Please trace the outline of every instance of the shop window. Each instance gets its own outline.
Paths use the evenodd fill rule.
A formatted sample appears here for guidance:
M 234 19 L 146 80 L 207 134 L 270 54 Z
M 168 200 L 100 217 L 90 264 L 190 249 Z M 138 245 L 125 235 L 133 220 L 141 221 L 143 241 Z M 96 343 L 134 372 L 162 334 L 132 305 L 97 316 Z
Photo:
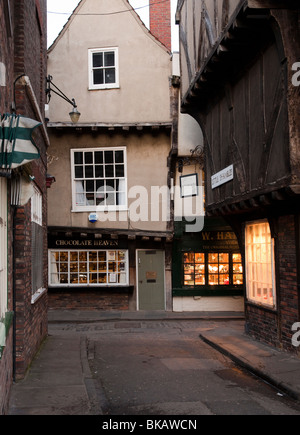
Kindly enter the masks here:
M 229 254 L 217 253 L 208 254 L 208 265 L 209 281 L 209 285 L 229 285 Z
M 241 254 L 237 253 L 200 253 L 188 252 L 183 254 L 184 258 L 183 260 L 184 266 L 184 286 L 192 286 L 192 287 L 209 285 L 210 286 L 218 286 L 241 285 L 243 284 L 243 268 Z
M 205 275 L 205 254 L 201 253 L 184 253 L 184 286 L 198 286 L 206 284 Z
M 50 251 L 50 260 L 49 271 L 50 277 L 49 282 L 49 286 L 94 286 L 104 285 L 109 286 L 124 285 L 128 285 L 128 255 L 127 251 L 119 250 L 113 251 L 109 250 L 91 251 L 63 251 Z
M 274 239 L 272 239 L 269 223 L 266 221 L 261 221 L 259 222 L 253 222 L 246 224 L 245 236 L 246 240 L 246 281 L 247 297 L 249 301 L 273 307 L 276 305 L 275 288 L 275 275 L 274 252 Z
M 73 204 L 73 211 L 95 211 L 96 209 L 100 211 L 105 210 L 113 211 L 118 210 L 125 210 L 127 207 L 127 183 L 126 148 L 99 148 L 95 149 L 73 150 L 72 151 Z
M 233 284 L 236 285 L 242 285 L 243 283 L 243 271 L 242 258 L 241 254 L 240 254 L 234 253 L 236 254 L 232 254 L 232 258 L 233 278 Z

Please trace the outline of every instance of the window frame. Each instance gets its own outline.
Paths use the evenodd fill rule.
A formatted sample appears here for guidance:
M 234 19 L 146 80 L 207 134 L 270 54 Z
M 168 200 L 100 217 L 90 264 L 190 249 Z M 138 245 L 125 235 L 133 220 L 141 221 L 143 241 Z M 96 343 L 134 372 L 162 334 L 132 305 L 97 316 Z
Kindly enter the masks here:
M 100 148 L 85 148 L 71 149 L 71 174 L 72 196 L 72 212 L 94 212 L 96 211 L 103 212 L 128 211 L 128 188 L 127 165 L 127 151 L 126 147 L 102 147 Z M 124 180 L 124 204 L 102 205 L 96 205 L 98 204 L 90 205 L 77 205 L 76 195 L 78 194 L 76 190 L 76 180 L 77 182 L 75 171 L 75 152 L 90 153 L 103 152 L 110 151 L 114 152 L 121 151 L 123 152 L 124 163 L 124 177 L 97 177 L 89 178 L 84 176 L 81 180 L 105 180 Z M 93 162 L 93 168 L 95 168 L 95 162 Z M 116 162 L 113 163 L 115 169 Z M 103 162 L 103 167 L 105 164 Z
M 89 250 L 79 249 L 49 249 L 48 254 L 49 263 L 48 282 L 49 288 L 71 288 L 94 287 L 103 287 L 107 288 L 118 287 L 129 287 L 129 253 L 128 249 L 93 249 Z M 68 261 L 64 262 L 67 265 L 68 271 L 64 274 L 68 276 L 68 283 L 52 282 L 52 275 L 54 274 L 52 270 L 52 264 L 56 264 L 52 260 L 52 254 L 56 253 L 68 253 Z M 109 258 L 110 253 L 118 253 L 120 252 L 126 253 L 124 261 L 125 265 L 124 273 L 126 276 L 125 282 L 112 282 L 108 279 L 110 274 L 119 274 L 116 272 L 109 272 L 109 262 L 122 263 L 119 258 L 114 260 Z M 71 260 L 71 253 L 78 253 L 78 262 L 80 265 L 80 253 L 85 253 L 87 260 L 86 261 L 81 261 L 81 263 L 86 263 L 86 271 L 82 271 L 82 273 L 86 273 L 87 277 L 87 282 L 71 283 L 71 264 L 76 262 Z M 96 271 L 89 268 L 90 264 L 96 261 L 90 261 L 89 253 L 97 253 L 97 264 L 102 263 L 99 259 L 98 253 L 106 253 L 106 258 L 104 262 L 106 266 L 105 272 L 101 272 L 106 275 L 106 282 L 104 283 L 99 282 L 95 283 L 90 282 L 89 274 L 100 274 L 100 268 Z M 78 266 L 78 272 L 74 272 L 74 276 L 76 273 L 80 274 L 79 265 Z M 61 271 L 57 271 L 56 273 L 61 273 Z
M 112 89 L 116 89 L 120 87 L 119 80 L 119 51 L 118 47 L 109 47 L 107 48 L 94 48 L 88 50 L 88 57 L 89 79 L 89 90 L 99 90 Z M 115 69 L 115 83 L 94 84 L 94 71 L 93 58 L 93 54 L 98 53 L 107 53 L 110 52 L 114 52 L 115 60 L 115 64 L 113 68 Z M 105 69 L 104 65 L 102 68 Z
M 264 218 L 263 220 L 251 221 L 245 223 L 245 277 L 246 297 L 248 302 L 271 309 L 275 310 L 277 308 L 276 285 L 276 276 L 275 253 L 275 240 L 272 236 L 271 228 L 268 220 Z M 262 224 L 266 224 L 269 226 L 270 242 L 270 258 L 268 263 L 271 273 L 269 277 L 272 284 L 272 302 L 269 303 L 265 301 L 262 293 L 260 297 L 256 297 L 251 294 L 250 287 L 253 280 L 251 282 L 250 276 L 252 277 L 253 271 L 251 274 L 250 270 L 249 251 L 249 246 L 247 234 L 247 229 L 251 226 L 258 225 Z M 256 268 L 256 276 L 259 274 Z M 255 261 L 250 263 L 255 265 Z M 268 301 L 270 298 L 269 294 Z M 260 283 L 263 284 L 263 282 Z
M 235 250 L 233 251 L 219 250 L 204 252 L 205 251 L 187 250 L 182 252 L 182 288 L 187 291 L 195 289 L 200 291 L 203 290 L 214 293 L 214 291 L 230 289 L 235 288 L 242 288 L 244 284 L 245 277 L 243 272 L 241 273 L 243 276 L 243 282 L 240 284 L 234 284 L 233 280 L 235 275 L 240 275 L 235 273 L 233 269 L 233 264 L 241 264 L 243 268 L 243 262 L 241 257 L 241 262 L 234 262 L 232 257 L 236 254 L 241 255 L 241 253 Z M 196 284 L 195 273 L 194 274 L 194 284 L 189 285 L 185 284 L 185 264 L 193 264 L 191 263 L 185 263 L 184 258 L 185 254 L 204 255 L 204 262 L 198 263 L 194 259 L 194 267 L 198 264 L 204 265 L 204 275 L 204 284 Z M 213 273 L 209 271 L 209 264 L 218 264 L 218 268 L 222 261 L 220 261 L 220 255 L 228 255 L 228 262 L 223 262 L 228 264 L 229 269 L 227 274 L 229 275 L 229 284 L 209 284 L 209 275 L 218 275 L 218 279 L 225 274 L 219 271 L 217 273 Z M 218 261 L 214 263 L 209 261 L 209 256 L 213 254 L 218 255 Z
M 32 283 L 31 281 L 32 289 L 32 303 L 34 303 L 45 290 L 43 271 L 44 269 L 44 239 L 43 216 L 43 197 L 42 193 L 36 185 L 33 185 L 33 189 L 34 193 L 31 199 L 31 226 L 32 234 L 31 238 L 32 248 L 32 268 L 31 275 Z M 36 258 L 40 263 L 38 268 L 34 258 L 33 258 L 36 253 Z

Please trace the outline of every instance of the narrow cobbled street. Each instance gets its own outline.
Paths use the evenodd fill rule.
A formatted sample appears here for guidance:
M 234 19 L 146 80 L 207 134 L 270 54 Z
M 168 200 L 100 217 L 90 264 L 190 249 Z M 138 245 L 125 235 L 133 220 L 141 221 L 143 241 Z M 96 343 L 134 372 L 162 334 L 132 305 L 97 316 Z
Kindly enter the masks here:
M 76 334 L 86 338 L 87 356 L 96 394 L 93 413 L 97 414 L 97 407 L 101 409 L 104 415 L 265 415 L 300 415 L 300 407 L 298 403 L 239 367 L 226 357 L 199 339 L 200 332 L 214 327 L 214 321 L 158 321 L 137 320 L 133 321 L 106 322 L 78 324 L 51 324 L 49 333 L 54 336 L 58 335 L 66 337 Z M 228 325 L 224 322 L 224 329 Z

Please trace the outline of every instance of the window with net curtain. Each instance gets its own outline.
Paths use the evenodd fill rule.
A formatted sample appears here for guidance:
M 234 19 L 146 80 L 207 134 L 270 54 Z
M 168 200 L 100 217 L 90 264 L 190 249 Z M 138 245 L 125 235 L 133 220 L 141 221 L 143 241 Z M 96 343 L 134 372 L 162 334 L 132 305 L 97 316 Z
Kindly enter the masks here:
M 73 201 L 73 211 L 96 211 L 109 210 L 113 211 L 126 210 L 127 206 L 127 179 L 126 148 L 96 148 L 94 149 L 80 149 L 72 150 L 72 179 Z
M 276 291 L 275 272 L 274 249 L 274 240 L 271 236 L 270 226 L 267 220 L 251 222 L 246 224 L 245 230 L 246 254 L 246 287 L 248 300 L 258 304 L 265 305 L 272 308 L 276 308 Z

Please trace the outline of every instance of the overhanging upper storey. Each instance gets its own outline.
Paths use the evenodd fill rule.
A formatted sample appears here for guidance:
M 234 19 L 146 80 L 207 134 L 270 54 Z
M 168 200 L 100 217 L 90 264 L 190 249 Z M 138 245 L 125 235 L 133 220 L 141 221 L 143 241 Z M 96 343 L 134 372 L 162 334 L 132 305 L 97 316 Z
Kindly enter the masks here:
M 191 112 L 190 107 L 195 97 L 199 108 L 199 96 L 201 96 L 201 104 L 204 109 L 208 101 L 213 101 L 213 96 L 219 93 L 226 82 L 238 79 L 241 72 L 248 64 L 250 60 L 272 37 L 269 24 L 271 17 L 271 10 L 287 9 L 297 9 L 300 5 L 296 5 L 297 1 L 253 0 L 202 0 L 204 1 L 179 0 L 176 17 L 177 22 L 180 26 L 180 42 L 182 86 L 182 111 Z

